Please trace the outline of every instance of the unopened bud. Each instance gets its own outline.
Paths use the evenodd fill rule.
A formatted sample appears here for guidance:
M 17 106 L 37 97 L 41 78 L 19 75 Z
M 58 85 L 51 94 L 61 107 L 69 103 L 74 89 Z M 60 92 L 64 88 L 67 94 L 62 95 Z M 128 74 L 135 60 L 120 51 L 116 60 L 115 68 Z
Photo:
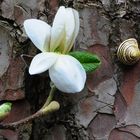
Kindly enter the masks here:
M 49 105 L 42 109 L 41 110 L 43 113 L 44 114 L 50 113 L 55 111 L 59 110 L 60 106 L 60 104 L 56 101 L 52 101 Z
M 4 118 L 8 116 L 11 110 L 12 103 L 6 102 L 7 103 L 2 103 L 4 104 L 0 105 L 0 121 L 4 119 Z

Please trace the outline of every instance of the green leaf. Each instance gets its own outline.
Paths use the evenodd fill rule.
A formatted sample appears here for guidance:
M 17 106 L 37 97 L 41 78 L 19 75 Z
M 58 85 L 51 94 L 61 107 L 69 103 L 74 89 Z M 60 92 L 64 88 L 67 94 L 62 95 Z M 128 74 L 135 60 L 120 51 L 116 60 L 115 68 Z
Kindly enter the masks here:
M 75 58 L 81 63 L 84 68 L 86 72 L 90 72 L 94 71 L 100 66 L 101 62 L 98 56 L 94 54 L 88 52 L 82 51 L 77 51 L 73 52 L 70 52 L 69 55 L 73 56 Z
M 4 102 L 1 106 L 0 104 L 0 120 L 4 119 L 10 112 L 11 111 L 12 103 L 8 102 L 5 103 Z

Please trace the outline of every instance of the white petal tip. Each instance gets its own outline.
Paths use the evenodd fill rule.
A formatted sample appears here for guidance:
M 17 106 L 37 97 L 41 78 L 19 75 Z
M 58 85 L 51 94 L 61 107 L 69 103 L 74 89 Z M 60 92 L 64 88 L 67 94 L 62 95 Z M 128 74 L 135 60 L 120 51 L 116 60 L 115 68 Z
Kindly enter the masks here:
M 43 21 L 36 19 L 29 19 L 25 20 L 23 24 L 24 26 L 25 31 L 28 36 L 37 48 L 41 50 L 42 52 L 45 48 L 45 50 L 48 50 L 50 37 L 51 29 L 50 25 L 49 25 Z
M 29 74 L 31 75 L 35 75 L 36 73 L 29 69 Z
M 45 52 L 47 53 L 41 53 L 36 55 L 33 59 L 31 63 L 29 68 L 29 72 L 31 75 L 38 74 L 42 73 L 49 69 L 55 62 L 57 59 L 58 55 L 54 53 L 49 53 Z

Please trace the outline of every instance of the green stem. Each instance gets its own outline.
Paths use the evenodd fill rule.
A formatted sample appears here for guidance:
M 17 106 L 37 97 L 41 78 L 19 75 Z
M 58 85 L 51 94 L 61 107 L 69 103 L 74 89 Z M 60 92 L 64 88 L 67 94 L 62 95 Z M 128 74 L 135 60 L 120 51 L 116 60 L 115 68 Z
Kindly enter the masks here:
M 32 114 L 32 115 L 20 120 L 19 121 L 7 124 L 0 124 L 0 128 L 2 129 L 3 128 L 7 129 L 5 128 L 9 129 L 7 128 L 12 129 L 16 129 L 17 127 L 18 126 L 22 124 L 24 124 L 30 121 L 43 115 L 48 115 L 50 113 L 58 110 L 60 106 L 58 102 L 54 101 L 52 101 L 53 97 L 54 97 L 54 93 L 56 90 L 56 88 L 54 84 L 52 84 L 51 87 L 51 89 L 48 97 L 45 103 L 41 109 L 34 114 Z
M 32 120 L 40 117 L 44 115 L 46 115 L 46 116 L 51 113 L 56 111 L 59 110 L 60 106 L 58 102 L 56 101 L 52 101 L 48 106 L 42 109 L 41 109 L 34 114 L 32 114 L 32 115 L 20 120 L 16 122 L 5 124 L 0 124 L 0 129 L 13 129 L 13 130 L 17 128 L 19 126 L 29 122 L 29 121 L 33 121 Z
M 45 103 L 41 109 L 42 109 L 49 105 L 52 100 L 54 96 L 55 90 L 56 92 L 56 88 L 53 84 L 51 87 L 51 89 L 49 95 Z

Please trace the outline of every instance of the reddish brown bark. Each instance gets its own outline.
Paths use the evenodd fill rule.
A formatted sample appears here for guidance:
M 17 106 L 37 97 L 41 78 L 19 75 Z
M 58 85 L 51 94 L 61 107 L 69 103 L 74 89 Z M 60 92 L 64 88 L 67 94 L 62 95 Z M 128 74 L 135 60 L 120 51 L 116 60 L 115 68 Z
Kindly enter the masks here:
M 0 129 L 0 136 L 8 139 L 9 140 L 16 140 L 20 139 L 25 140 L 47 140 L 100 140 L 136 140 L 140 139 L 140 102 L 140 87 L 139 83 L 140 79 L 140 62 L 133 66 L 125 66 L 119 62 L 116 56 L 116 52 L 119 45 L 122 41 L 131 37 L 136 38 L 140 44 L 140 34 L 139 29 L 140 17 L 140 2 L 137 0 L 125 1 L 127 0 L 118 0 L 114 1 L 104 0 L 97 1 L 89 0 L 60 0 L 32 0 L 16 1 L 4 0 L 0 2 L 1 9 L 0 22 L 0 94 L 0 100 L 3 101 L 7 100 L 13 102 L 12 112 L 2 123 L 17 121 L 37 111 L 43 105 L 50 89 L 49 84 L 49 80 L 47 73 L 40 75 L 30 76 L 28 73 L 28 68 L 21 58 L 21 54 L 34 55 L 39 52 L 25 35 L 23 27 L 23 20 L 30 18 L 38 18 L 51 24 L 55 14 L 59 6 L 63 5 L 76 8 L 79 12 L 80 18 L 80 31 L 75 44 L 77 50 L 85 50 L 98 55 L 102 61 L 100 68 L 93 73 L 89 74 L 85 88 L 80 94 L 65 94 L 57 91 L 54 99 L 61 103 L 61 110 L 47 117 L 43 117 L 25 125 L 21 126 L 15 131 Z M 25 57 L 27 65 L 29 65 L 31 58 Z

